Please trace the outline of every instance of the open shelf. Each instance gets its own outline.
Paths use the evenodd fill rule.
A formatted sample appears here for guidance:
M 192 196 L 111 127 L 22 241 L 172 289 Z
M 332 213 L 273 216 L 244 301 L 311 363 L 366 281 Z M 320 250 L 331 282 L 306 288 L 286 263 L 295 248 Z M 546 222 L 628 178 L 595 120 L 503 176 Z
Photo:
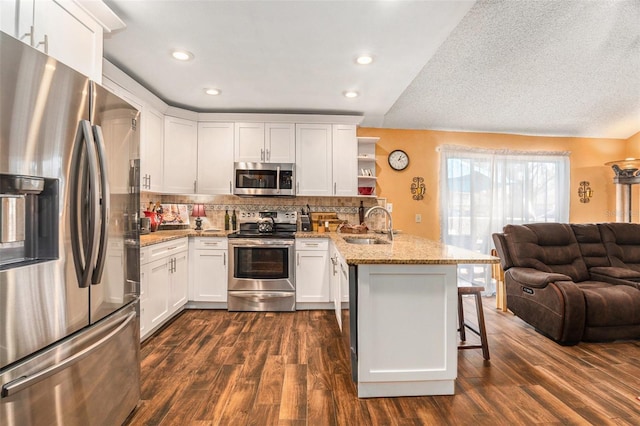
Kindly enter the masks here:
M 375 150 L 379 137 L 357 137 L 358 141 L 358 187 L 374 187 L 374 192 L 370 195 L 361 195 L 359 196 L 376 197 L 375 190 L 377 177 L 376 176 L 376 154 Z

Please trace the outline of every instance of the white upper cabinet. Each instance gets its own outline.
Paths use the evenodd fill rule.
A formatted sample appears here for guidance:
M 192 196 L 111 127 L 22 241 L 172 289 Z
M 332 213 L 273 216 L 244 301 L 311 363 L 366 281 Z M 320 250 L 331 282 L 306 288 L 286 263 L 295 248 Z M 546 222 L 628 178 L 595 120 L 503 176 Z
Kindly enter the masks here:
M 192 194 L 196 192 L 197 148 L 197 122 L 190 120 L 169 116 L 165 116 L 164 121 L 164 177 L 163 182 L 164 192 L 168 193 L 187 194 Z
M 103 27 L 72 0 L 1 0 L 0 5 L 1 18 L 0 24 L 3 31 L 49 55 L 89 77 L 93 80 L 100 83 L 102 79 Z
M 288 123 L 235 123 L 235 141 L 234 158 L 236 162 L 256 162 L 279 163 L 291 163 L 295 161 L 295 125 Z
M 358 185 L 357 170 L 358 162 L 357 158 L 358 152 L 358 146 L 355 125 L 332 125 L 332 132 L 333 172 L 333 195 L 338 196 L 354 196 L 358 195 L 357 187 Z
M 332 170 L 332 126 L 329 124 L 296 124 L 296 195 L 319 196 L 331 196 L 333 191 Z
M 290 123 L 265 123 L 265 161 L 271 163 L 295 163 L 295 125 Z
M 318 196 L 357 196 L 357 141 L 355 125 L 305 124 L 296 124 L 296 190 L 297 195 Z
M 264 123 L 235 123 L 235 140 L 234 157 L 236 162 L 264 162 L 265 158 L 264 139 L 265 141 L 264 130 Z
M 234 123 L 230 122 L 225 123 L 219 122 L 198 122 L 198 144 L 197 193 L 206 194 L 232 194 L 233 170 L 234 144 Z
M 160 112 L 153 108 L 148 106 L 143 106 L 141 120 L 141 125 L 142 129 L 140 145 L 140 164 L 141 190 L 157 192 L 161 192 L 163 187 L 163 167 L 164 135 L 164 115 Z

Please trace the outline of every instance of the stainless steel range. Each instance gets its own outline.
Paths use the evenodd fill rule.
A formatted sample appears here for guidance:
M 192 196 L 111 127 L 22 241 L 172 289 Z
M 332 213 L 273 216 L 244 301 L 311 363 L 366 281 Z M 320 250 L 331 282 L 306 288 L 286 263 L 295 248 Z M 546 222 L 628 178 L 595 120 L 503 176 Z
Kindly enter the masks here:
M 295 311 L 294 234 L 296 230 L 297 212 L 282 212 L 266 211 L 264 212 L 240 212 L 239 221 L 239 231 L 229 235 L 230 257 L 228 291 L 228 310 L 233 311 Z

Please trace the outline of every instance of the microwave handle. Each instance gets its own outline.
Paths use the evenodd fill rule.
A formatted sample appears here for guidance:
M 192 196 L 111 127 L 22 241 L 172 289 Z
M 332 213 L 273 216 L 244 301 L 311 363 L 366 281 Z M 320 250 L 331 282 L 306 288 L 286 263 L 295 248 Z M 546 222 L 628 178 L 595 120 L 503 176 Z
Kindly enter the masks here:
M 280 166 L 277 166 L 276 169 L 276 193 L 279 194 L 280 192 Z

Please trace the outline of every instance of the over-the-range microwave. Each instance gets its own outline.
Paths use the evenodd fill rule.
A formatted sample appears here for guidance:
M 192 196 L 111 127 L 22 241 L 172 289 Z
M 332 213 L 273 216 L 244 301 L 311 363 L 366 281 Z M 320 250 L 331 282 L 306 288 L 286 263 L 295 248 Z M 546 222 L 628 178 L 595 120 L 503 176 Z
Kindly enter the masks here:
M 247 162 L 236 162 L 234 165 L 234 189 L 233 193 L 236 195 L 260 195 L 283 196 L 295 196 L 294 186 L 295 178 L 295 164 L 291 163 L 269 163 Z

